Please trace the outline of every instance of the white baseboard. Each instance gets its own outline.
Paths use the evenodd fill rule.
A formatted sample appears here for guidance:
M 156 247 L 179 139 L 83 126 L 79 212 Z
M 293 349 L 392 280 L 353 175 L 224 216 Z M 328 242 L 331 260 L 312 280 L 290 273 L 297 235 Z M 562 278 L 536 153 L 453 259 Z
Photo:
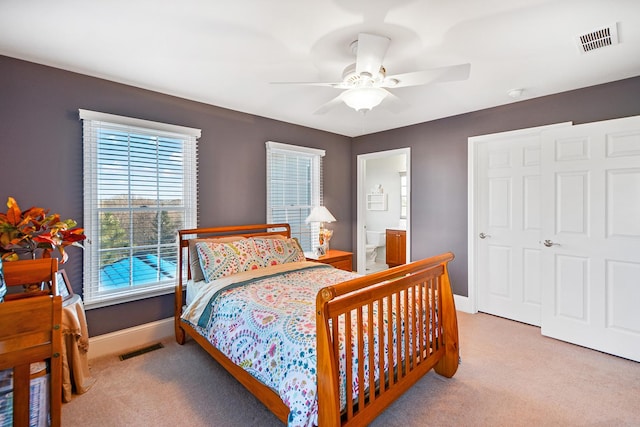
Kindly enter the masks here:
M 110 355 L 121 354 L 127 351 L 145 346 L 170 337 L 174 335 L 174 317 L 169 318 L 106 334 L 89 338 L 89 349 L 88 356 L 90 360 L 100 357 Z
M 454 301 L 456 309 L 456 310 L 468 313 L 474 313 L 472 310 L 469 298 L 468 297 L 456 295 L 454 293 Z

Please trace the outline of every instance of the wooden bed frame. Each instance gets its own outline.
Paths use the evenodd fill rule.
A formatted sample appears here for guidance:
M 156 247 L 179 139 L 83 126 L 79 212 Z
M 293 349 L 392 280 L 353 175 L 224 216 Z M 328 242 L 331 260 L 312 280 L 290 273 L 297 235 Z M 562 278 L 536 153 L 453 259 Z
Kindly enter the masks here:
M 453 296 L 447 270 L 447 263 L 453 259 L 453 254 L 448 253 L 414 262 L 324 288 L 318 293 L 316 303 L 317 334 L 318 426 L 364 425 L 370 422 L 390 404 L 432 368 L 440 375 L 451 377 L 455 374 L 459 361 L 457 320 Z M 193 238 L 221 237 L 235 235 L 247 237 L 279 234 L 290 238 L 290 226 L 286 224 L 260 224 L 252 225 L 179 230 L 179 266 L 175 297 L 175 331 L 177 343 L 184 344 L 187 334 L 197 342 L 241 383 L 286 424 L 289 410 L 277 394 L 234 363 L 210 343 L 186 322 L 182 321 L 184 278 L 190 279 L 188 241 Z M 391 372 L 387 372 L 382 380 L 376 382 L 373 366 L 377 362 L 382 372 L 385 360 L 382 356 L 379 361 L 374 360 L 373 351 L 369 351 L 370 375 L 366 377 L 361 363 L 357 374 L 358 384 L 368 384 L 360 388 L 357 395 L 353 396 L 350 387 L 346 388 L 346 410 L 340 411 L 338 356 L 337 325 L 341 316 L 345 327 L 355 331 L 358 351 L 357 358 L 363 360 L 365 343 L 374 343 L 374 334 L 378 334 L 377 341 L 383 356 L 384 336 L 390 337 L 394 329 L 400 331 L 393 349 L 388 351 L 391 359 L 393 352 L 404 355 Z M 373 312 L 378 306 L 395 312 L 394 320 L 378 330 L 373 328 Z M 346 358 L 347 385 L 352 382 L 352 360 Z M 351 334 L 345 334 L 345 348 L 351 348 Z M 377 310 L 378 324 L 383 324 L 383 310 Z M 365 329 L 362 325 L 365 319 L 369 327 Z

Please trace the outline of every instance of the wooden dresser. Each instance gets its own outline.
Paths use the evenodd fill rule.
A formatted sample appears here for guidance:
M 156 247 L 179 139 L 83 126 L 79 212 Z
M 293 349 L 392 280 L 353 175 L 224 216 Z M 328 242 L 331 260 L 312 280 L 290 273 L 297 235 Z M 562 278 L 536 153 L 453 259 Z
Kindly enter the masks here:
M 388 229 L 386 231 L 386 262 L 389 267 L 394 267 L 399 265 L 406 264 L 406 230 Z
M 307 260 L 312 261 L 333 265 L 336 268 L 341 269 L 347 271 L 352 271 L 352 260 L 353 254 L 350 252 L 343 251 L 331 249 L 326 254 L 317 258 L 307 258 Z

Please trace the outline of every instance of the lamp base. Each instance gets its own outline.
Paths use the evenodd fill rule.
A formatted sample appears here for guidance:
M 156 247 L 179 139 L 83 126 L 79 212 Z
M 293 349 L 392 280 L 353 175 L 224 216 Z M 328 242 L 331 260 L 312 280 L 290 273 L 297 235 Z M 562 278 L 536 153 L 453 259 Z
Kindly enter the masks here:
M 320 229 L 319 240 L 320 244 L 323 248 L 325 252 L 326 253 L 329 249 L 329 243 L 331 238 L 333 234 L 333 230 L 322 228 Z

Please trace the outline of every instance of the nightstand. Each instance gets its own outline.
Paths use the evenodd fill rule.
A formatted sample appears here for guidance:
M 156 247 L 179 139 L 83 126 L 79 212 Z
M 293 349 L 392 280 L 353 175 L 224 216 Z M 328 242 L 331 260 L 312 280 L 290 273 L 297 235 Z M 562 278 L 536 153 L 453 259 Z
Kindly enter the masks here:
M 307 257 L 307 260 L 331 265 L 336 268 L 341 269 L 347 271 L 352 271 L 352 258 L 353 254 L 350 252 L 343 251 L 331 249 L 326 254 L 317 258 Z

